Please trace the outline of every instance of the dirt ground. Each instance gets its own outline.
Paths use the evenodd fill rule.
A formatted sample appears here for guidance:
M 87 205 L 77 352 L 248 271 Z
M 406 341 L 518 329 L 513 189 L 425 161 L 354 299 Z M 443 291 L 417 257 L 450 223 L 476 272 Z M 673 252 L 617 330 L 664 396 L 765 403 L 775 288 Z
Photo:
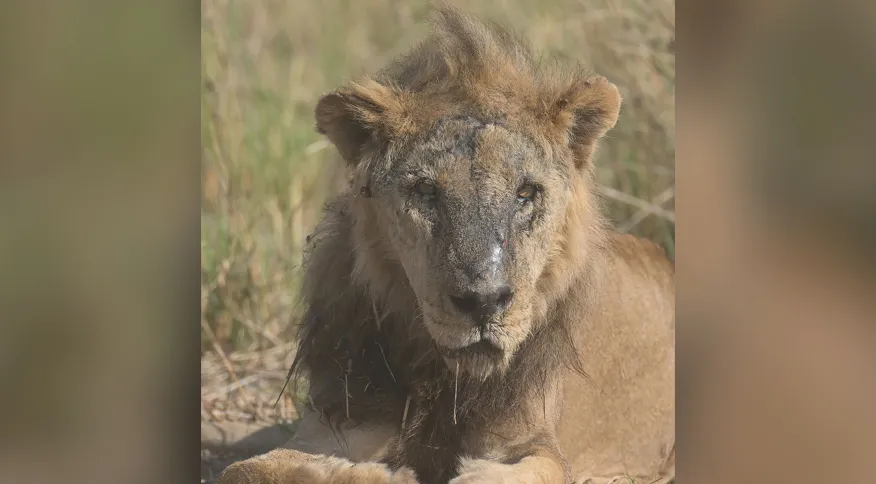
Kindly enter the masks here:
M 203 354 L 201 366 L 201 484 L 209 484 L 214 482 L 222 470 L 233 462 L 263 453 L 285 443 L 291 437 L 294 430 L 297 413 L 287 392 L 274 408 L 284 382 L 293 353 L 291 346 L 282 346 L 260 352 L 228 354 L 214 351 Z

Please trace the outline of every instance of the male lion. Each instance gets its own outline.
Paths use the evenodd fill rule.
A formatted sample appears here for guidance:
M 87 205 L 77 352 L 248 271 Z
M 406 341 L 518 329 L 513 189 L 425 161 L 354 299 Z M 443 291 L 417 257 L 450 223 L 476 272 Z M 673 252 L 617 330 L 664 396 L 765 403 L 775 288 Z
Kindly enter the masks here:
M 220 484 L 341 483 L 600 483 L 632 477 L 642 482 L 671 479 L 674 473 L 674 268 L 661 250 L 651 243 L 608 231 L 599 213 L 593 182 L 592 156 L 597 142 L 616 122 L 621 102 L 618 89 L 604 78 L 536 62 L 523 43 L 497 26 L 486 25 L 441 5 L 432 37 L 374 77 L 350 84 L 321 98 L 315 110 L 317 127 L 335 145 L 351 169 L 351 187 L 326 207 L 324 218 L 309 241 L 303 290 L 306 305 L 293 371 L 308 380 L 308 408 L 289 447 L 231 465 L 220 478 Z

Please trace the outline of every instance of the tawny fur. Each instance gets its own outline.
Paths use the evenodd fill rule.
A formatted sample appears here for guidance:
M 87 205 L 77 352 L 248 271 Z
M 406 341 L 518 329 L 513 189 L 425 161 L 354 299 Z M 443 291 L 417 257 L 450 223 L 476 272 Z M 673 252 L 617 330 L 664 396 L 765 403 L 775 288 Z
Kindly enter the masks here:
M 321 98 L 316 110 L 317 128 L 329 138 L 349 165 L 352 175 L 349 190 L 328 204 L 306 252 L 303 297 L 306 305 L 294 367 L 295 381 L 307 381 L 308 409 L 289 448 L 232 465 L 218 481 L 223 484 L 307 482 L 537 483 L 604 482 L 627 475 L 651 482 L 674 474 L 674 269 L 662 250 L 649 242 L 611 232 L 601 218 L 593 184 L 592 158 L 597 142 L 616 122 L 620 107 L 619 91 L 605 78 L 536 59 L 521 41 L 496 26 L 487 26 L 442 5 L 433 36 L 373 78 L 359 80 Z M 492 224 L 492 214 L 508 219 L 497 226 L 505 272 L 516 292 L 510 308 L 486 324 L 496 354 L 448 357 L 447 348 L 470 337 L 468 321 L 447 302 L 447 292 L 463 283 L 465 256 L 493 243 L 493 232 L 455 222 L 473 218 Z M 411 195 L 412 172 L 428 179 L 446 194 L 447 205 L 437 209 Z M 538 179 L 539 198 L 509 208 L 522 175 Z

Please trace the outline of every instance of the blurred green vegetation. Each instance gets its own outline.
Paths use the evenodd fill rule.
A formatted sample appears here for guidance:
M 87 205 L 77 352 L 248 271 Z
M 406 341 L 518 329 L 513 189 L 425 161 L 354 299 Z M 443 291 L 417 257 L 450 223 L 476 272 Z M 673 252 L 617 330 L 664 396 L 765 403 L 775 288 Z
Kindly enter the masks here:
M 216 0 L 202 3 L 202 260 L 202 351 L 218 346 L 225 351 L 258 351 L 282 343 L 295 313 L 302 241 L 318 220 L 323 203 L 345 179 L 333 150 L 314 129 L 313 108 L 318 96 L 357 74 L 375 71 L 425 35 L 429 10 L 426 0 L 323 0 L 319 2 L 288 0 Z M 619 86 L 625 100 L 618 126 L 604 139 L 597 156 L 598 177 L 605 189 L 606 211 L 619 229 L 651 238 L 674 253 L 675 64 L 674 57 L 674 0 L 514 0 L 485 0 L 462 7 L 467 11 L 507 25 L 527 38 L 537 50 L 581 61 Z

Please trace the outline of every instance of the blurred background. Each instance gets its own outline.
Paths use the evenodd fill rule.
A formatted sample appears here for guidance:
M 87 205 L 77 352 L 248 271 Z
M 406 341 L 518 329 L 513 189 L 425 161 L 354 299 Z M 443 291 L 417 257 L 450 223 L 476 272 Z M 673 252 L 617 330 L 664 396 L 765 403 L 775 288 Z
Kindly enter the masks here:
M 324 201 L 344 185 L 344 172 L 334 149 L 314 129 L 313 111 L 318 97 L 356 75 L 375 71 L 425 37 L 430 11 L 426 0 L 326 0 L 314 3 L 280 0 L 217 0 L 202 3 L 202 133 L 203 137 L 201 243 L 202 420 L 295 419 L 291 401 L 272 409 L 291 359 L 302 244 L 319 218 Z M 618 229 L 650 238 L 674 255 L 675 132 L 675 0 L 486 0 L 457 4 L 470 13 L 506 25 L 530 41 L 535 50 L 582 63 L 615 83 L 625 97 L 619 122 L 603 141 L 596 162 L 606 213 Z

